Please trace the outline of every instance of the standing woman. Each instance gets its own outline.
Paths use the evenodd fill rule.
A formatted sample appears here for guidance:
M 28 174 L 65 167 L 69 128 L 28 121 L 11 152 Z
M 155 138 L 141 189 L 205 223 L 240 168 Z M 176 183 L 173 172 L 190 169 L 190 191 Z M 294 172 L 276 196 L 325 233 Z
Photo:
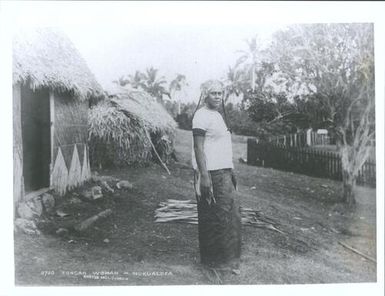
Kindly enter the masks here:
M 202 84 L 201 90 L 205 105 L 196 112 L 193 118 L 192 128 L 193 134 L 193 143 L 192 160 L 195 178 L 195 187 L 198 209 L 198 220 L 199 242 L 201 263 L 206 266 L 218 270 L 230 271 L 239 275 L 239 270 L 241 247 L 241 220 L 238 202 L 235 197 L 234 190 L 236 183 L 233 170 L 231 134 L 222 117 L 218 111 L 221 107 L 224 94 L 224 87 L 220 81 L 211 80 Z

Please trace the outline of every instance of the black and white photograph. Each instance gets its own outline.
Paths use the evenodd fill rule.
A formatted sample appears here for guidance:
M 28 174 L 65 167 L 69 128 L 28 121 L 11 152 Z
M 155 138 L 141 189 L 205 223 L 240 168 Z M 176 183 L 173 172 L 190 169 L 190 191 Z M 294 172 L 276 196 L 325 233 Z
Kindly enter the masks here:
M 384 287 L 384 192 L 383 188 L 384 144 L 384 24 L 379 13 L 385 6 L 383 2 L 320 2 L 144 1 L 0 1 L 2 50 L 1 87 L 4 91 L 4 134 L 5 140 L 2 183 L 4 205 L 1 224 L 9 224 L 5 231 L 3 279 L 8 281 L 4 295 L 39 295 L 49 294 L 102 295 L 109 293 L 142 293 L 140 289 L 159 287 L 159 293 L 216 293 L 257 293 L 270 295 L 338 293 L 382 295 Z M 163 289 L 179 287 L 177 291 Z

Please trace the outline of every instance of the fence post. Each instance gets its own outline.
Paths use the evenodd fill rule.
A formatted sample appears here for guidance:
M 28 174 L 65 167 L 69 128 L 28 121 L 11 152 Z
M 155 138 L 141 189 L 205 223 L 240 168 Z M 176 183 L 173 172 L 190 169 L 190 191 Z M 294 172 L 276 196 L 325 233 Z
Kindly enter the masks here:
M 333 156 L 331 152 L 329 152 L 327 153 L 330 160 L 330 174 L 333 179 L 334 176 L 334 160 Z

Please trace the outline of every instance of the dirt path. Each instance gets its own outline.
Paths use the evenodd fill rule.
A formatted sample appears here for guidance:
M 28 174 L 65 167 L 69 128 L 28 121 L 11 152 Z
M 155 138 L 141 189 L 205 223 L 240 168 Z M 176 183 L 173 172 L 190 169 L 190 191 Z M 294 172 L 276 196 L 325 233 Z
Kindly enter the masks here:
M 189 132 L 179 130 L 176 146 L 180 163 L 170 164 L 171 177 L 167 175 L 161 167 L 154 165 L 146 168 L 104 171 L 99 173 L 131 181 L 135 189 L 118 191 L 94 202 L 69 205 L 68 198 L 63 201 L 62 208 L 72 214 L 68 217 L 49 219 L 40 236 L 29 236 L 18 233 L 15 237 L 16 285 L 170 285 L 193 284 L 216 284 L 217 279 L 200 268 L 196 225 L 176 223 L 153 223 L 154 211 L 161 201 L 169 199 L 193 199 L 192 171 L 186 163 L 190 160 L 191 141 Z M 239 177 L 239 196 L 242 206 L 254 208 L 277 221 L 284 234 L 265 229 L 248 226 L 243 227 L 243 246 L 241 276 L 220 275 L 223 284 L 280 284 L 376 282 L 376 265 L 342 246 L 337 242 L 343 242 L 372 257 L 376 258 L 375 224 L 375 190 L 361 187 L 357 190 L 358 206 L 354 213 L 346 212 L 343 207 L 335 202 L 341 194 L 340 183 L 332 181 L 239 164 L 237 159 L 246 155 L 246 138 L 235 136 L 233 140 L 235 169 Z M 82 234 L 71 232 L 63 236 L 56 235 L 55 229 L 82 217 L 86 217 L 106 208 L 113 209 L 113 215 L 98 223 L 90 230 Z

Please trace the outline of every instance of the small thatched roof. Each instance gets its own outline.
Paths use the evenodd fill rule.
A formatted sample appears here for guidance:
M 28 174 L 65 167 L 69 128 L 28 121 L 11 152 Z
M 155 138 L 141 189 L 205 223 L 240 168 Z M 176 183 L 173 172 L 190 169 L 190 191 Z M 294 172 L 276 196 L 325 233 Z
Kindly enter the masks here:
M 89 132 L 90 154 L 91 164 L 94 166 L 107 166 L 112 164 L 115 166 L 121 166 L 134 164 L 139 165 L 147 163 L 153 159 L 152 148 L 152 143 L 156 148 L 157 152 L 165 162 L 169 159 L 174 149 L 174 141 L 176 129 L 176 123 L 160 103 L 143 91 L 124 88 L 116 87 L 107 91 L 109 95 L 109 99 L 101 101 L 90 109 L 89 116 Z
M 83 100 L 92 97 L 99 97 L 103 94 L 103 90 L 97 81 L 78 51 L 67 36 L 61 30 L 50 28 L 21 29 L 14 37 L 13 42 L 13 83 L 26 83 L 33 89 L 45 87 L 53 90 L 73 92 L 79 99 Z
M 146 127 L 150 132 L 161 131 L 174 132 L 177 126 L 177 125 L 173 118 L 157 100 L 144 91 L 125 88 L 123 87 L 118 87 L 108 91 L 112 102 L 117 104 L 121 108 L 143 122 Z

